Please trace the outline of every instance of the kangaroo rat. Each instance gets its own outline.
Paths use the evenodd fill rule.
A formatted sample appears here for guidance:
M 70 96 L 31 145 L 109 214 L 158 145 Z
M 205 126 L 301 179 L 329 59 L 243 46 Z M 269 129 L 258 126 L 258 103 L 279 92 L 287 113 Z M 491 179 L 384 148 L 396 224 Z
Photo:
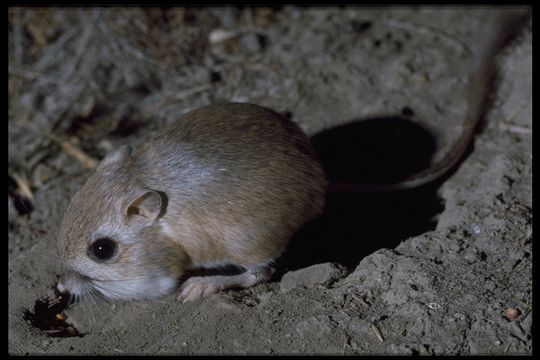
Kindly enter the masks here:
M 306 135 L 292 122 L 271 110 L 249 104 L 230 103 L 203 107 L 188 113 L 158 133 L 134 154 L 125 146 L 107 155 L 100 164 L 97 170 L 73 198 L 68 208 L 59 233 L 59 253 L 72 274 L 59 283 L 58 289 L 77 295 L 93 288 L 109 298 L 138 298 L 164 294 L 173 289 L 179 276 L 185 271 L 194 268 L 230 263 L 245 267 L 246 273 L 230 276 L 191 277 L 183 285 L 180 297 L 186 300 L 193 300 L 205 294 L 232 287 L 248 287 L 269 279 L 272 273 L 271 262 L 281 254 L 293 232 L 323 210 L 326 181 L 323 171 Z
M 96 171 L 73 198 L 67 210 L 59 232 L 58 252 L 69 273 L 57 285 L 58 290 L 78 297 L 89 291 L 96 291 L 111 299 L 133 299 L 163 295 L 173 290 L 179 277 L 187 270 L 230 263 L 243 267 L 246 271 L 238 275 L 192 277 L 182 284 L 179 299 L 190 301 L 217 291 L 234 287 L 249 287 L 269 279 L 273 272 L 272 263 L 283 251 L 289 239 L 297 229 L 322 211 L 327 183 L 322 168 L 307 137 L 295 124 L 269 109 L 249 104 L 230 103 L 208 106 L 189 112 L 161 131 L 134 153 L 127 145 L 109 153 L 102 161 Z M 508 16 L 502 15 L 495 23 L 497 29 L 488 32 L 474 58 L 467 112 L 463 133 L 448 155 L 429 169 L 398 184 L 365 187 L 351 185 L 352 190 L 391 191 L 418 186 L 434 180 L 450 169 L 464 153 L 483 110 L 488 93 L 488 83 L 494 68 L 494 57 L 510 34 L 517 16 Z

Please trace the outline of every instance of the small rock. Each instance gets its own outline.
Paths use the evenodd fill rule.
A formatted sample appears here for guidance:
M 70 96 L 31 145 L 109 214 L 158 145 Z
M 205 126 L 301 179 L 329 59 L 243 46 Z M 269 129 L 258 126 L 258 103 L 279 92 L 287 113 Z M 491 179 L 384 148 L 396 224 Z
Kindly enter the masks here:
M 505 311 L 505 315 L 509 320 L 513 320 L 514 319 L 520 315 L 520 311 L 518 309 L 514 308 L 507 308 Z
M 237 36 L 239 34 L 235 31 L 231 31 L 222 29 L 216 29 L 212 31 L 211 31 L 208 38 L 210 43 L 212 44 L 216 44 L 224 41 L 229 40 Z
M 295 271 L 291 271 L 283 275 L 280 284 L 280 290 L 284 292 L 294 288 L 303 287 L 313 287 L 318 285 L 327 286 L 333 282 L 345 276 L 347 272 L 345 267 L 339 264 L 333 263 L 325 263 L 323 264 L 319 264 Z

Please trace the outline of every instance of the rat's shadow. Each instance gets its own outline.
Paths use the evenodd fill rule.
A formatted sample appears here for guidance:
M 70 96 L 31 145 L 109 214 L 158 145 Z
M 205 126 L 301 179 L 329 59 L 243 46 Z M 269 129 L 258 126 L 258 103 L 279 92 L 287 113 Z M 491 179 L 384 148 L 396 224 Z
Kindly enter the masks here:
M 390 193 L 327 192 L 325 211 L 321 216 L 302 227 L 291 240 L 283 256 L 278 259 L 276 277 L 280 278 L 285 272 L 324 262 L 338 262 L 352 271 L 364 257 L 381 248 L 395 248 L 401 241 L 435 228 L 436 224 L 434 217 L 444 209 L 443 201 L 435 194 L 442 180 L 416 189 Z M 321 132 L 312 137 L 312 143 L 321 161 L 330 182 L 342 182 L 362 184 L 381 184 L 397 182 L 428 167 L 436 148 L 435 138 L 426 130 L 406 117 L 397 116 L 356 121 Z

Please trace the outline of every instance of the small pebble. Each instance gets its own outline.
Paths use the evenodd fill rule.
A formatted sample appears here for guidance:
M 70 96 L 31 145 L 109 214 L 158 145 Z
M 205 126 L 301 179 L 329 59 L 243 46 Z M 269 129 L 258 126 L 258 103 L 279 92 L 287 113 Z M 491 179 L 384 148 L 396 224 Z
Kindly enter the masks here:
M 513 320 L 514 319 L 520 315 L 520 311 L 518 309 L 514 308 L 507 308 L 505 311 L 505 315 L 509 320 Z
M 222 29 L 214 29 L 209 35 L 209 42 L 212 44 L 216 44 L 230 39 L 238 35 L 239 34 L 235 31 L 230 31 Z

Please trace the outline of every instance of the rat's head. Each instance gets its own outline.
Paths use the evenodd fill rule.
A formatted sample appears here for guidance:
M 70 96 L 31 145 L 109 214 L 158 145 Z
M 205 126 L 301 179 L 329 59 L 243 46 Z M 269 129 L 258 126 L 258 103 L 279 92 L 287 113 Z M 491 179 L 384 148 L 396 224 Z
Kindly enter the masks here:
M 167 198 L 164 193 L 139 186 L 126 175 L 124 164 L 130 153 L 129 148 L 124 147 L 107 155 L 96 171 L 72 199 L 63 219 L 58 238 L 58 251 L 68 273 L 59 282 L 57 288 L 62 292 L 68 292 L 76 297 L 80 297 L 87 293 L 96 291 L 110 299 L 132 299 L 157 296 L 167 293 L 175 287 L 177 277 L 181 275 L 185 255 L 180 246 L 171 241 L 161 230 L 161 220 L 167 210 Z

